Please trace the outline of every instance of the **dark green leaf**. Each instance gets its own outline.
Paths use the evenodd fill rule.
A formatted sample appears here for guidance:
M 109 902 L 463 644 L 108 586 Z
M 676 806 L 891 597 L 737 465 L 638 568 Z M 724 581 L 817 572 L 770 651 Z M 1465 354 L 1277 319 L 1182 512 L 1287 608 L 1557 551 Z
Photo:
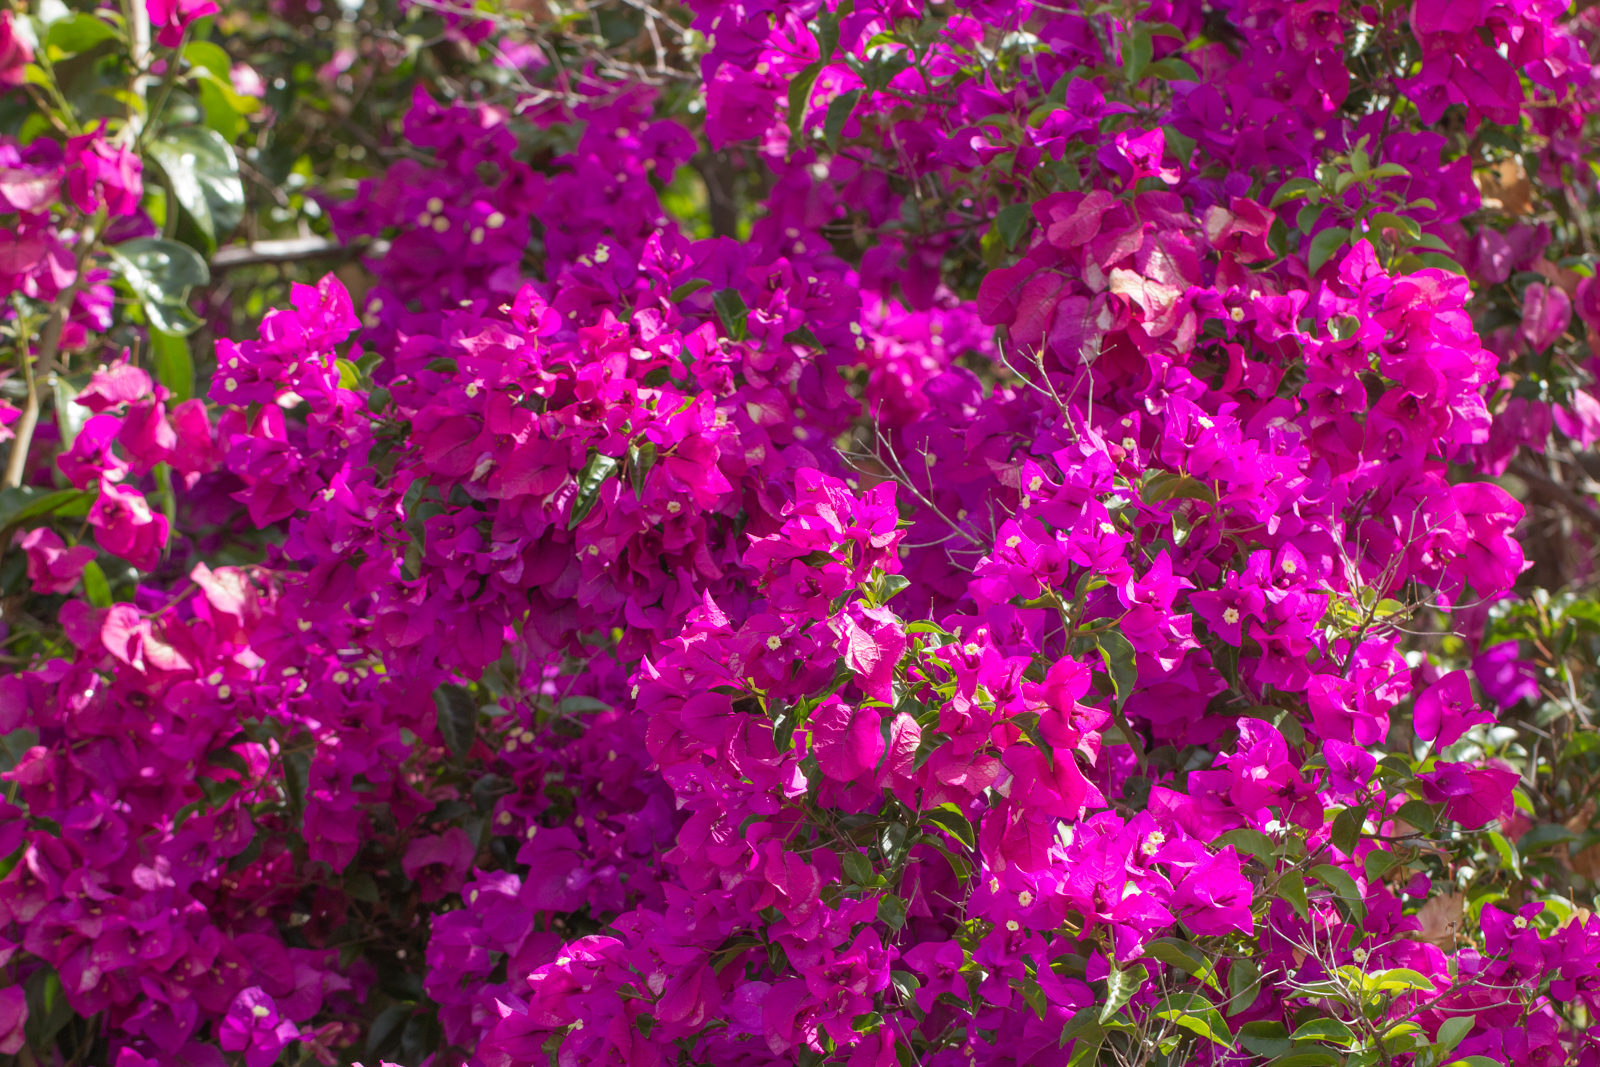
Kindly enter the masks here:
M 1032 205 L 1025 203 L 1010 204 L 999 211 L 996 217 L 995 225 L 1008 250 L 1015 251 L 1033 221 Z
M 1250 959 L 1240 959 L 1232 962 L 1229 967 L 1227 976 L 1231 996 L 1227 1006 L 1228 1014 L 1235 1015 L 1249 1009 L 1259 996 L 1261 980 L 1260 966 Z
M 897 931 L 904 925 L 906 918 L 905 903 L 897 897 L 892 895 L 887 895 L 879 901 L 877 912 L 879 920 L 889 926 L 891 930 Z
M 1153 44 L 1148 23 L 1136 22 L 1131 31 L 1123 40 L 1123 50 L 1122 55 L 1124 72 L 1129 84 L 1134 85 L 1141 81 L 1153 55 Z
M 734 340 L 743 340 L 747 334 L 747 325 L 748 309 L 741 295 L 736 289 L 728 288 L 717 292 L 713 298 L 713 303 L 727 335 Z
M 789 86 L 788 99 L 787 124 L 792 138 L 798 135 L 804 119 L 812 90 L 823 65 L 820 61 L 811 63 L 792 79 Z
M 836 151 L 843 129 L 862 94 L 862 90 L 856 89 L 842 94 L 834 98 L 829 105 L 824 124 L 824 135 L 828 149 Z
M 1217 839 L 1217 846 L 1233 846 L 1237 851 L 1250 854 L 1258 858 L 1270 869 L 1275 866 L 1278 852 L 1277 847 L 1269 836 L 1261 831 L 1248 828 L 1240 828 L 1228 832 Z
M 1130 642 L 1120 631 L 1113 629 L 1099 635 L 1096 639 L 1102 657 L 1115 689 L 1115 705 L 1118 710 L 1122 708 L 1133 689 L 1137 679 L 1136 653 Z
M 470 693 L 464 687 L 451 683 L 443 683 L 432 694 L 436 706 L 438 728 L 443 739 L 458 760 L 463 759 L 475 740 L 478 717 L 478 708 Z
M 646 440 L 640 443 L 629 445 L 629 467 L 630 481 L 637 498 L 642 498 L 646 477 L 657 461 L 657 447 L 654 441 Z
M 1309 916 L 1308 903 L 1304 880 L 1302 876 L 1296 873 L 1291 873 L 1284 876 L 1277 884 L 1278 896 L 1289 903 L 1304 920 Z
M 573 502 L 569 529 L 575 529 L 588 515 L 597 501 L 599 492 L 604 483 L 619 467 L 618 459 L 592 450 L 578 477 L 578 492 Z
M 708 287 L 712 284 L 709 280 L 702 278 L 695 278 L 679 286 L 670 293 L 669 300 L 674 303 L 681 302 L 702 289 Z
M 1326 864 L 1311 867 L 1310 873 L 1334 893 L 1346 906 L 1353 920 L 1359 925 L 1366 915 L 1364 899 L 1354 879 L 1342 869 Z
M 946 803 L 930 811 L 922 813 L 922 821 L 933 823 L 946 830 L 958 839 L 970 850 L 976 847 L 976 835 L 970 822 L 954 803 Z
M 1238 1043 L 1256 1056 L 1269 1057 L 1284 1053 L 1292 1047 L 1286 1028 L 1282 1022 L 1271 1020 L 1259 1020 L 1243 1024 L 1238 1034 Z
M 344 891 L 350 898 L 367 903 L 378 903 L 380 899 L 378 887 L 374 878 L 370 873 L 363 871 L 357 871 L 347 876 L 344 881 Z
M 294 824 L 298 826 L 303 816 L 309 779 L 310 752 L 303 750 L 285 752 L 283 756 L 283 769 L 285 790 Z
M 231 146 L 215 129 L 199 126 L 171 127 L 150 143 L 148 151 L 165 172 L 174 196 L 206 237 L 214 241 L 226 235 L 239 225 L 244 213 L 244 193 L 237 159 Z
M 53 491 L 33 486 L 22 486 L 0 490 L 0 528 L 16 525 L 45 515 L 58 513 L 68 510 L 70 505 L 92 501 L 94 493 L 72 489 Z
M 1421 800 L 1413 799 L 1402 805 L 1395 815 L 1395 819 L 1425 832 L 1432 831 L 1436 824 L 1437 815 L 1434 807 Z
M 160 238 L 139 238 L 122 243 L 109 249 L 113 264 L 143 306 L 151 326 L 168 333 L 187 335 L 200 324 L 187 305 L 188 293 L 193 286 L 209 284 L 210 276 L 206 262 L 192 249 L 180 243 Z
M 858 851 L 852 849 L 846 851 L 842 858 L 844 873 L 855 885 L 868 885 L 875 879 L 875 873 L 871 861 L 864 855 Z
M 1352 855 L 1360 839 L 1367 812 L 1363 806 L 1343 809 L 1334 819 L 1330 835 L 1331 843 L 1338 849 L 1347 855 Z
M 1349 229 L 1335 227 L 1323 230 L 1312 238 L 1307 254 L 1307 268 L 1310 275 L 1315 276 L 1320 269 L 1338 249 L 1348 243 L 1350 233 Z

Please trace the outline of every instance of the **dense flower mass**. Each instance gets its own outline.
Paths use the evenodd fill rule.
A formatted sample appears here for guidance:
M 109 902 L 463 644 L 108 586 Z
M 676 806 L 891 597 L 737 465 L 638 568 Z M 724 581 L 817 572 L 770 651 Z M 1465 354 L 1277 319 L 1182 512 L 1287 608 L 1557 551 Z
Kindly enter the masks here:
M 0 142 L 1 271 L 19 366 L 5 382 L 0 717 L 0 1055 L 31 1067 L 397 1063 L 484 1067 L 913 1067 L 1600 1065 L 1600 928 L 1585 907 L 1600 884 L 1600 740 L 1574 668 L 1600 641 L 1600 606 L 1544 587 L 1527 502 L 1566 506 L 1588 551 L 1600 518 L 1556 469 L 1600 438 L 1590 339 L 1600 333 L 1591 219 L 1599 16 L 1549 2 L 1344 5 L 1317 0 L 1068 4 L 872 0 L 594 4 L 594 16 L 416 0 L 396 16 L 434 37 L 377 33 L 346 4 L 333 55 L 266 79 L 226 27 L 254 17 L 201 0 L 151 1 L 139 12 L 0 13 L 0 81 L 21 116 Z M 301 77 L 334 94 L 316 121 L 341 121 L 385 62 L 412 79 L 393 130 L 352 130 L 340 160 L 375 158 L 336 188 L 300 193 L 311 165 L 264 150 Z M 219 247 L 243 219 L 247 178 L 277 192 L 268 218 L 313 217 L 357 263 L 281 285 L 241 334 L 215 271 L 293 261 L 279 246 Z M 126 115 L 77 102 L 91 56 Z M 332 20 L 274 4 L 269 25 Z M 197 361 L 185 336 L 218 334 Z

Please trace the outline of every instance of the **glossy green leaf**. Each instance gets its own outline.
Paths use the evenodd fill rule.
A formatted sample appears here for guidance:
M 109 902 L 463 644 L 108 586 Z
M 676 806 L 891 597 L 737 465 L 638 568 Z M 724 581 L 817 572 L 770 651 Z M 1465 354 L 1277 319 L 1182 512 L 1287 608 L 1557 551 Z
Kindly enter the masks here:
M 177 242 L 160 238 L 138 238 L 110 248 L 113 265 L 141 303 L 152 327 L 171 334 L 188 335 L 200 324 L 188 307 L 187 299 L 192 286 L 209 284 L 210 274 L 206 262 L 193 249 Z
M 605 481 L 615 473 L 620 465 L 617 458 L 593 451 L 578 476 L 578 491 L 573 503 L 568 529 L 575 529 L 590 513 L 598 499 L 598 494 Z
M 230 144 L 214 129 L 197 125 L 167 129 L 148 146 L 149 154 L 161 167 L 178 202 L 208 239 L 218 240 L 238 226 L 243 216 L 245 199 L 237 158 Z

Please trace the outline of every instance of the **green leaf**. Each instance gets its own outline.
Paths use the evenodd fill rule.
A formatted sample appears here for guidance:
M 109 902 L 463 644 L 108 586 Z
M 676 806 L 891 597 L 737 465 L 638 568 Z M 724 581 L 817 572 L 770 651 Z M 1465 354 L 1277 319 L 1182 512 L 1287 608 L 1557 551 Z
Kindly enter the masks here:
M 379 889 L 373 876 L 365 871 L 355 871 L 344 878 L 344 893 L 351 898 L 362 902 L 376 904 L 380 899 Z
M 71 448 L 78 434 L 91 414 L 88 409 L 73 402 L 78 394 L 78 390 L 62 375 L 53 375 L 51 381 L 56 423 L 63 442 L 67 448 Z
M 1470 1015 L 1446 1019 L 1440 1026 L 1436 1040 L 1435 1048 L 1441 1057 L 1456 1047 L 1470 1032 L 1475 1024 L 1475 1019 Z
M 587 517 L 597 501 L 599 492 L 604 483 L 620 466 L 618 459 L 592 450 L 578 477 L 578 492 L 573 504 L 568 529 L 574 529 Z
M 1344 1022 L 1332 1017 L 1320 1017 L 1312 1020 L 1297 1028 L 1292 1036 L 1292 1040 L 1322 1040 L 1345 1045 L 1353 1044 L 1357 1039 L 1356 1035 Z
M 157 380 L 172 393 L 177 401 L 189 400 L 194 394 L 194 365 L 187 337 L 181 334 L 171 334 L 152 328 L 149 332 L 153 367 Z
M 1345 808 L 1335 816 L 1330 835 L 1332 845 L 1347 855 L 1352 855 L 1360 839 L 1366 816 L 1365 807 Z
M 1144 72 L 1144 78 L 1154 77 L 1166 81 L 1182 81 L 1195 82 L 1199 81 L 1199 74 L 1189 63 L 1175 56 L 1169 56 L 1151 64 Z
M 1504 1067 L 1499 1062 L 1488 1057 L 1476 1055 L 1472 1055 L 1452 1062 L 1448 1067 Z
M 1321 268 L 1338 249 L 1348 243 L 1350 236 L 1349 229 L 1336 227 L 1321 231 L 1312 239 L 1307 254 L 1307 268 L 1310 275 L 1315 276 Z
M 230 78 L 232 66 L 231 59 L 222 47 L 207 41 L 192 41 L 183 48 L 182 56 L 194 68 L 205 70 L 219 78 L 226 79 Z
M 70 489 L 50 491 L 40 487 L 24 486 L 0 490 L 0 528 L 10 527 L 49 514 L 54 514 L 68 509 L 70 505 L 92 501 L 94 493 Z M 80 514 L 88 513 L 86 505 Z
M 1014 251 L 1032 223 L 1033 217 L 1031 205 L 1023 203 L 1009 205 L 1000 210 L 996 218 L 995 225 L 1005 243 L 1008 250 Z
M 118 30 L 90 14 L 80 13 L 51 24 L 46 35 L 45 44 L 53 46 L 68 54 L 85 52 L 102 42 L 118 37 Z
M 1431 979 L 1419 972 L 1409 968 L 1392 968 L 1368 977 L 1373 988 L 1379 991 L 1398 989 L 1414 989 L 1426 992 L 1435 992 L 1437 988 Z
M 647 440 L 637 444 L 630 444 L 628 453 L 630 481 L 637 499 L 642 497 L 647 476 L 658 460 L 657 447 L 654 441 Z
M 1248 1010 L 1259 996 L 1261 981 L 1261 971 L 1259 965 L 1249 959 L 1238 959 L 1230 964 L 1227 975 L 1231 997 L 1227 1006 L 1230 1016 Z
M 794 77 L 789 86 L 788 97 L 787 123 L 792 139 L 799 134 L 807 109 L 812 89 L 823 67 L 823 63 L 819 61 L 810 64 Z
M 97 562 L 91 560 L 86 564 L 82 576 L 85 593 L 91 605 L 97 608 L 109 608 L 114 603 L 107 579 Z
M 1103 661 L 1111 678 L 1116 693 L 1115 706 L 1120 711 L 1133 689 L 1137 679 L 1136 653 L 1130 642 L 1120 631 L 1113 629 L 1097 636 L 1096 640 Z
M 1521 875 L 1520 860 L 1516 849 L 1506 837 L 1495 831 L 1489 831 L 1489 839 L 1500 859 L 1500 865 L 1503 869 L 1508 870 L 1518 877 Z
M 1289 873 L 1279 880 L 1277 887 L 1279 897 L 1289 903 L 1303 920 L 1309 918 L 1308 901 L 1303 877 L 1297 873 Z
M 922 814 L 922 821 L 933 823 L 946 830 L 959 840 L 970 850 L 976 848 L 976 835 L 970 822 L 954 803 L 946 803 Z
M 1195 499 L 1210 503 L 1216 503 L 1215 490 L 1191 476 L 1168 472 L 1161 472 L 1148 477 L 1141 487 L 1140 496 L 1145 503 L 1156 503 L 1176 499 Z
M 1174 1022 L 1179 1026 L 1227 1048 L 1234 1047 L 1234 1039 L 1221 1014 L 1211 1002 L 1195 993 L 1178 993 L 1167 997 L 1158 1004 L 1154 1013 L 1155 1017 Z
M 1305 198 L 1314 191 L 1320 192 L 1322 186 L 1316 181 L 1309 178 L 1293 178 L 1281 185 L 1275 193 L 1269 206 L 1275 208 L 1290 200 Z
M 1148 978 L 1148 971 L 1141 965 L 1134 965 L 1125 969 L 1117 969 L 1114 964 L 1107 978 L 1107 1001 L 1100 1009 L 1099 1022 L 1103 1024 L 1124 1007 L 1138 991 Z
M 432 694 L 436 706 L 438 727 L 442 737 L 458 761 L 464 759 L 475 739 L 478 717 L 478 708 L 470 693 L 464 687 L 451 683 L 442 683 Z
M 1334 1067 L 1341 1062 L 1341 1058 L 1331 1051 L 1315 1049 L 1298 1049 L 1271 1059 L 1264 1067 Z
M 862 95 L 862 90 L 856 89 L 837 96 L 829 104 L 824 123 L 824 136 L 826 144 L 831 151 L 836 151 L 844 127 Z
M 893 895 L 887 895 L 879 901 L 877 912 L 879 920 L 883 922 L 893 930 L 898 931 L 904 924 L 906 920 L 905 902 Z
M 1395 814 L 1395 819 L 1425 832 L 1430 832 L 1435 828 L 1437 817 L 1435 807 L 1419 799 L 1414 799 L 1405 803 Z
M 871 861 L 864 855 L 858 851 L 851 849 L 845 852 L 842 858 L 843 870 L 847 877 L 856 885 L 868 885 L 875 879 L 875 873 Z
M 1220 847 L 1233 846 L 1237 851 L 1252 855 L 1259 859 L 1270 869 L 1275 867 L 1278 850 L 1271 838 L 1263 832 L 1249 828 L 1240 828 L 1228 832 L 1217 839 L 1216 844 Z
M 695 278 L 679 286 L 670 293 L 669 298 L 671 302 L 676 303 L 680 302 L 697 292 L 713 284 L 708 280 L 703 278 Z
M 1355 922 L 1359 925 L 1366 915 L 1364 899 L 1353 878 L 1342 869 L 1325 863 L 1312 867 L 1310 873 L 1344 902 Z
M 248 123 L 242 116 L 240 109 L 236 107 L 233 99 L 236 94 L 229 93 L 215 78 L 207 76 L 197 78 L 201 105 L 204 111 L 206 127 L 214 131 L 226 141 L 232 144 L 248 127 Z
M 1157 960 L 1196 976 L 1213 988 L 1219 987 L 1212 962 L 1197 948 L 1191 944 L 1176 938 L 1165 937 L 1154 940 L 1145 947 L 1143 956 Z
M 735 341 L 743 340 L 747 334 L 747 325 L 748 309 L 740 293 L 736 289 L 729 288 L 718 291 L 713 298 L 713 303 L 728 336 Z
M 177 242 L 160 238 L 139 238 L 116 245 L 109 250 L 113 265 L 142 304 L 151 326 L 166 333 L 188 335 L 199 325 L 199 321 L 187 307 L 187 297 L 192 286 L 209 284 L 210 276 L 206 262 L 193 249 Z
M 1399 864 L 1400 859 L 1391 852 L 1376 849 L 1367 854 L 1363 861 L 1365 874 L 1369 882 L 1373 882 L 1379 879 L 1386 873 Z
M 214 241 L 235 229 L 243 218 L 245 198 L 238 163 L 231 145 L 214 129 L 197 126 L 170 128 L 149 145 L 149 152 L 162 168 L 179 203 L 207 238 Z
M 1387 229 L 1392 229 L 1404 235 L 1412 241 L 1419 240 L 1422 232 L 1420 224 L 1413 219 L 1390 212 L 1378 212 L 1371 217 L 1370 222 L 1372 230 Z
M 1291 1048 L 1287 1030 L 1283 1023 L 1275 1020 L 1258 1020 L 1243 1024 L 1238 1034 L 1238 1043 L 1256 1056 L 1269 1057 L 1284 1053 Z
M 1148 23 L 1135 23 L 1130 34 L 1123 41 L 1123 69 L 1129 85 L 1136 85 L 1144 76 L 1145 69 L 1149 66 L 1153 55 L 1153 44 Z

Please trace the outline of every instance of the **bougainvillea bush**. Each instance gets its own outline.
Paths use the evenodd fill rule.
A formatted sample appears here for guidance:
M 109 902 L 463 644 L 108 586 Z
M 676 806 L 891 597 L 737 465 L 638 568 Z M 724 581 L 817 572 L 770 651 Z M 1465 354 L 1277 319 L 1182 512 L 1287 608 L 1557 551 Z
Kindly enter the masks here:
M 1300 0 L 561 2 L 286 0 L 222 10 L 211 0 L 27 1 L 0 12 L 0 273 L 6 284 L 0 584 L 0 1060 L 23 1067 L 252 1067 L 351 1064 L 595 1067 L 1179 1067 L 1600 1067 L 1600 803 L 1597 377 L 1600 14 L 1547 0 Z

